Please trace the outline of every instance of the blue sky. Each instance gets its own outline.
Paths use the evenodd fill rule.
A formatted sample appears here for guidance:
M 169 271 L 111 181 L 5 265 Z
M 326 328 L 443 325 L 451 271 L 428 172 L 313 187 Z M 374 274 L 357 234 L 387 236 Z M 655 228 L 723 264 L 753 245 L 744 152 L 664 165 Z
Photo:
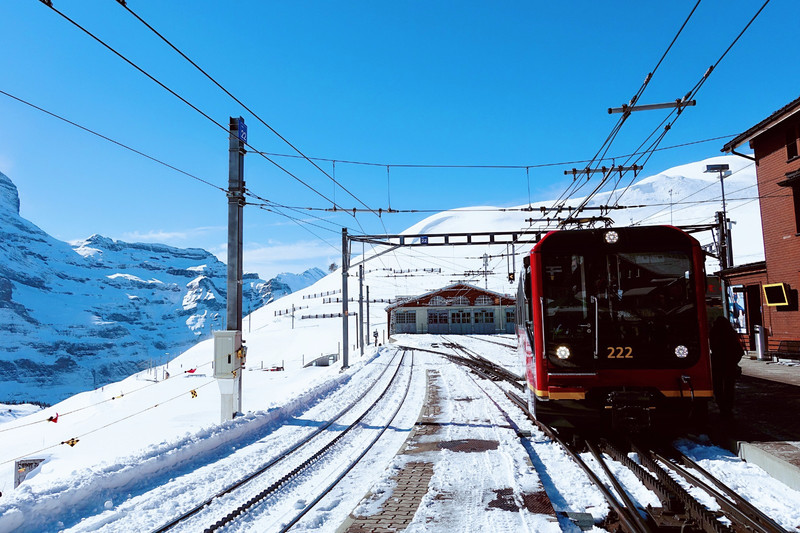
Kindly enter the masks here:
M 528 203 L 528 184 L 525 169 L 451 169 L 391 168 L 388 187 L 386 164 L 529 166 L 532 200 L 554 198 L 569 183 L 562 170 L 580 165 L 537 166 L 592 158 L 617 120 L 605 110 L 628 102 L 659 59 L 696 2 L 575 1 L 571 2 L 238 2 L 128 0 L 129 7 L 156 28 L 308 156 L 337 160 L 336 178 L 370 208 L 441 209 L 478 205 L 510 206 Z M 75 240 L 97 233 L 118 239 L 224 251 L 227 206 L 224 193 L 0 95 L 0 168 L 19 188 L 24 216 L 61 240 Z M 0 4 L 0 89 L 74 121 L 223 188 L 227 186 L 227 134 L 42 4 L 33 0 L 6 0 Z M 660 146 L 671 146 L 740 133 L 798 96 L 796 0 L 772 0 L 699 91 L 696 107 L 687 109 Z M 54 5 L 222 124 L 241 114 L 248 124 L 250 144 L 263 151 L 290 155 L 290 148 L 189 65 L 114 0 L 54 0 Z M 329 221 L 305 230 L 286 218 L 249 206 L 245 211 L 246 268 L 267 276 L 338 261 L 341 225 L 371 233 L 400 232 L 426 214 L 384 216 L 315 214 Z M 687 93 L 732 42 L 763 1 L 703 0 L 643 95 L 641 103 L 669 102 Z M 258 195 L 288 206 L 331 207 L 329 203 L 254 153 L 245 158 L 246 186 Z M 648 162 L 643 175 L 718 154 L 726 139 L 658 152 Z M 634 113 L 608 153 L 617 156 L 631 153 L 665 116 L 664 111 Z M 277 157 L 278 162 L 343 207 L 362 207 L 307 162 Z M 351 165 L 342 161 L 371 162 L 377 166 Z M 317 163 L 331 175 L 331 162 Z

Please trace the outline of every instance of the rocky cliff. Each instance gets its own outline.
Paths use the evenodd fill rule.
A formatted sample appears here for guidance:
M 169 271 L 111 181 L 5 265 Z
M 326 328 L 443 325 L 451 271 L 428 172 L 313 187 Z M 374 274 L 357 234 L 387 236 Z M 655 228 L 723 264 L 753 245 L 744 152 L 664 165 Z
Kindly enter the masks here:
M 226 266 L 212 254 L 202 249 L 182 249 L 159 244 L 121 242 L 97 235 L 76 243 L 58 241 L 19 215 L 19 199 L 16 187 L 7 176 L 0 173 L 0 401 L 26 401 L 55 402 L 77 392 L 119 380 L 155 362 L 162 362 L 225 325 Z M 255 310 L 271 300 L 313 283 L 325 275 L 320 269 L 312 269 L 300 275 L 286 274 L 265 282 L 254 273 L 244 276 L 244 310 Z

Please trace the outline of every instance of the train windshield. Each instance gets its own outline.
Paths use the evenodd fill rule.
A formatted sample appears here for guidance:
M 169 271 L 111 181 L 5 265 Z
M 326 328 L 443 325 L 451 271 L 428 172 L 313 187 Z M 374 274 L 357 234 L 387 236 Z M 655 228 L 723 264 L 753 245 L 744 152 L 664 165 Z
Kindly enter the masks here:
M 543 254 L 543 303 L 546 353 L 554 366 L 565 371 L 589 371 L 600 368 L 645 366 L 651 368 L 674 366 L 684 367 L 695 363 L 699 354 L 697 312 L 690 252 L 620 252 L 615 253 L 579 254 Z M 679 346 L 684 346 L 688 353 L 678 350 L 679 356 L 674 355 Z

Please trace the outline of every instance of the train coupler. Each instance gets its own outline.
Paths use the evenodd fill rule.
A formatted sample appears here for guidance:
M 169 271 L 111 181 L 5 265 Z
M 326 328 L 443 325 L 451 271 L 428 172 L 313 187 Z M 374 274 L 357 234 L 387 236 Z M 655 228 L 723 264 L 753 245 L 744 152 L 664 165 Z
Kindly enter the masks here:
M 627 431 L 647 428 L 651 427 L 651 415 L 655 407 L 655 399 L 652 393 L 645 391 L 614 391 L 608 394 L 606 409 L 611 410 L 612 426 L 615 429 L 627 430 Z

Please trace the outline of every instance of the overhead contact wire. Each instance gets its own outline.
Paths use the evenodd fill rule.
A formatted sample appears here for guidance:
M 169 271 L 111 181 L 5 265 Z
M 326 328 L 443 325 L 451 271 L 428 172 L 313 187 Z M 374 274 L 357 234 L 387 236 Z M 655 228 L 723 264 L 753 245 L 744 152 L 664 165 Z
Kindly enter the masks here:
M 179 94 L 137 65 L 115 49 L 84 27 L 56 8 L 47 0 L 39 0 L 45 5 L 96 41 L 151 80 L 207 119 L 226 133 L 226 135 L 231 135 L 228 128 L 211 117 Z M 253 147 L 248 143 L 244 142 L 246 146 L 263 157 L 279 169 L 323 198 L 334 205 L 336 205 L 331 199 L 301 179 L 290 171 L 268 157 Z
M 121 5 L 132 15 L 154 33 L 169 46 L 199 71 L 226 94 L 250 113 L 262 124 L 296 152 L 304 159 L 310 163 L 332 181 L 353 198 L 366 208 L 371 210 L 368 205 L 362 201 L 312 160 L 308 157 L 299 149 L 264 120 L 254 111 L 234 95 L 214 78 L 159 32 L 130 8 L 124 0 L 115 0 Z M 334 206 L 336 201 L 329 200 Z M 377 216 L 379 216 L 377 212 L 372 212 Z M 264 156 L 262 152 L 257 152 L 261 155 Z

